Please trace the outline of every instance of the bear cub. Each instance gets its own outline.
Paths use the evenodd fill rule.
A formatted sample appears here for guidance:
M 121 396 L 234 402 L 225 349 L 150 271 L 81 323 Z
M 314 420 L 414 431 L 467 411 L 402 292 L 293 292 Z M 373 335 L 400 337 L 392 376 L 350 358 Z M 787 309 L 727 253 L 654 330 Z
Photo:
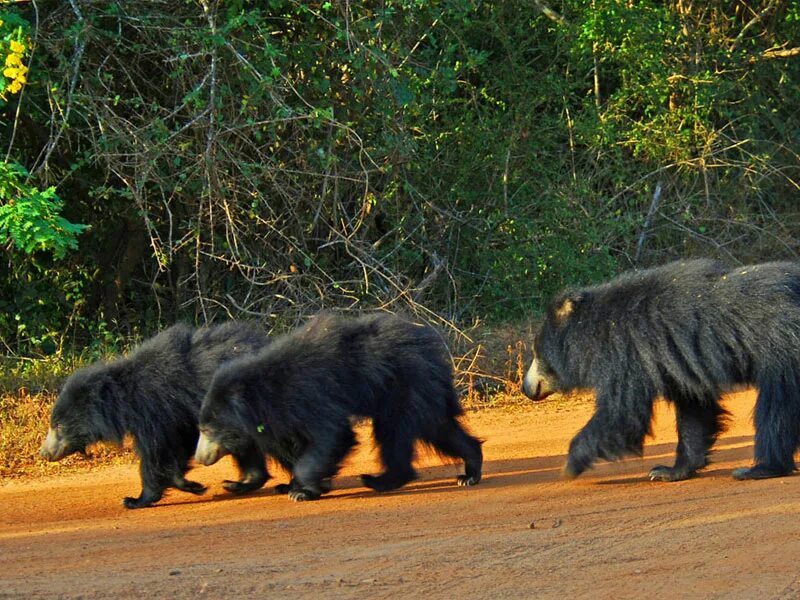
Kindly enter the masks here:
M 385 472 L 361 477 L 364 485 L 378 491 L 393 490 L 417 478 L 412 464 L 415 441 L 421 441 L 442 454 L 465 460 L 465 474 L 458 477 L 458 485 L 474 485 L 480 481 L 482 461 L 481 443 L 465 431 L 457 419 L 463 414 L 453 383 L 451 364 L 445 343 L 433 328 L 412 323 L 391 314 L 374 314 L 355 318 L 328 313 L 317 316 L 300 328 L 275 340 L 263 352 L 228 363 L 217 372 L 200 411 L 200 437 L 195 458 L 199 463 L 212 464 L 227 452 L 237 452 L 255 441 L 262 452 L 271 455 L 293 475 L 291 483 L 278 489 L 294 500 L 313 500 L 330 489 L 330 480 L 338 471 L 342 461 L 356 443 L 350 418 L 371 418 L 374 436 Z

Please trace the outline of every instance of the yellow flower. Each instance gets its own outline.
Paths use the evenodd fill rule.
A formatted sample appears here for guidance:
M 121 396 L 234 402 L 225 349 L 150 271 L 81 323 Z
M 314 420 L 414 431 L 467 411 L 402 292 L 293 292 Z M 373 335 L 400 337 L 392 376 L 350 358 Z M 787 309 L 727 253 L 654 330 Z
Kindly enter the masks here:
M 9 92 L 13 94 L 17 93 L 22 89 L 22 85 L 17 81 L 13 81 L 7 88 Z
M 3 27 L 1 26 L 5 23 L 4 22 L 1 18 L 0 21 L 0 27 Z
M 4 68 L 3 75 L 6 77 L 11 79 L 16 78 L 18 73 L 18 68 L 9 67 L 5 69 Z
M 23 84 L 27 83 L 27 79 L 25 75 L 21 73 L 19 73 L 15 81 L 21 84 Z
M 15 53 L 22 54 L 25 50 L 25 46 L 21 43 L 11 39 L 10 43 L 10 47 L 11 51 Z
M 21 55 L 12 53 L 7 56 L 4 64 L 8 67 L 21 65 Z

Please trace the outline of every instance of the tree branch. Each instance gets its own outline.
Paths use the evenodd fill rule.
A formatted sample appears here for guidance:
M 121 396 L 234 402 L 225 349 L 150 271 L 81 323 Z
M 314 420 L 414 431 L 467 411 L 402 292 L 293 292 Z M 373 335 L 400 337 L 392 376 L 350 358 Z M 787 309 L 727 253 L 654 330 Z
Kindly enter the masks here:
M 568 24 L 565 18 L 545 4 L 542 0 L 534 0 L 534 3 L 541 13 L 545 15 L 546 17 L 562 26 Z
M 763 52 L 761 56 L 765 59 L 772 59 L 789 58 L 797 56 L 800 56 L 800 47 L 796 47 L 787 49 L 786 48 L 776 49 L 769 49 Z

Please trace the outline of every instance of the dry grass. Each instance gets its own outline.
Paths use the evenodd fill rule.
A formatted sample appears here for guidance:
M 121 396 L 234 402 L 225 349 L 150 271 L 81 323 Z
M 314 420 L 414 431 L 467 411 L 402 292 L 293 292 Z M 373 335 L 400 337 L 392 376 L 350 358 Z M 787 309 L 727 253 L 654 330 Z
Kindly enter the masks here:
M 530 402 L 521 394 L 520 387 L 522 379 L 530 363 L 532 356 L 530 346 L 533 326 L 530 322 L 516 325 L 508 325 L 501 327 L 487 327 L 479 325 L 467 332 L 473 342 L 462 355 L 454 357 L 457 387 L 461 395 L 462 403 L 467 410 L 476 410 L 489 407 L 526 405 Z
M 56 396 L 50 394 L 30 394 L 24 387 L 12 393 L 6 392 L 0 395 L 0 479 L 89 470 L 100 465 L 134 462 L 135 456 L 128 443 L 121 449 L 111 445 L 97 444 L 90 448 L 88 456 L 74 455 L 56 463 L 47 462 L 39 456 L 38 451 L 48 428 L 50 410 Z

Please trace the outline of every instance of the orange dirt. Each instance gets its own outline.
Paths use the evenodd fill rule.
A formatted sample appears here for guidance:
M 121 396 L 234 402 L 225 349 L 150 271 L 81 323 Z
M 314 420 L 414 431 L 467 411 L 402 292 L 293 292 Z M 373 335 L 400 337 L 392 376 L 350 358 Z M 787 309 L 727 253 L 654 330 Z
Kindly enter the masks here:
M 443 464 L 434 456 L 420 459 L 420 480 L 395 493 L 379 495 L 360 487 L 356 474 L 375 470 L 374 453 L 362 429 L 363 443 L 335 483 L 335 490 L 319 502 L 293 503 L 268 491 L 235 498 L 223 491 L 219 481 L 232 475 L 230 462 L 192 471 L 192 477 L 211 486 L 203 498 L 175 491 L 154 508 L 130 512 L 121 507 L 121 497 L 139 492 L 136 466 L 109 467 L 90 473 L 6 483 L 0 490 L 0 597 L 164 598 L 295 597 L 558 598 L 800 598 L 800 477 L 742 482 L 731 480 L 730 469 L 752 462 L 752 392 L 730 395 L 725 406 L 734 413 L 729 432 L 717 444 L 713 464 L 697 479 L 676 483 L 650 483 L 645 474 L 653 465 L 673 461 L 674 419 L 668 407 L 659 404 L 654 431 L 644 458 L 600 465 L 574 482 L 560 479 L 560 471 L 569 439 L 587 420 L 593 407 L 589 401 L 551 401 L 510 410 L 494 409 L 469 414 L 471 430 L 485 439 L 485 480 L 476 488 L 458 488 L 453 481 L 461 467 Z

